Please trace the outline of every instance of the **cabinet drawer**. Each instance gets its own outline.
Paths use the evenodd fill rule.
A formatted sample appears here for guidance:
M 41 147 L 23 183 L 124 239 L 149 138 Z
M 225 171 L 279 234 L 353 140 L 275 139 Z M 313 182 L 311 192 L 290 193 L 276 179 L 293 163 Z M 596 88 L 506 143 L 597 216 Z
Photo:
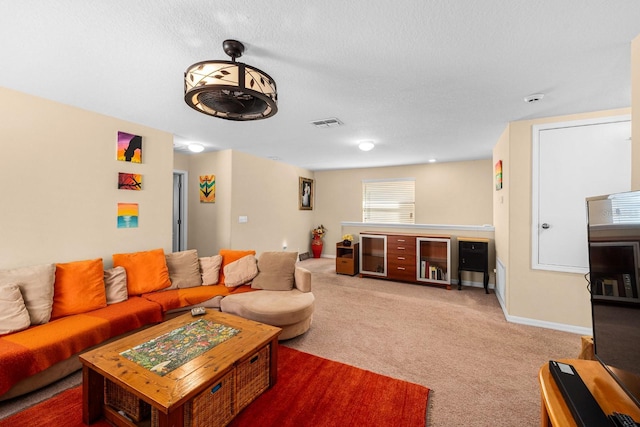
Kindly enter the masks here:
M 389 265 L 399 265 L 405 267 L 415 267 L 416 261 L 416 257 L 414 253 L 389 253 L 387 256 L 387 260 Z
M 411 266 L 397 265 L 390 264 L 388 269 L 387 278 L 394 279 L 404 281 L 416 281 L 416 271 L 415 266 Z
M 414 257 L 416 254 L 416 245 L 387 245 L 387 253 L 392 254 L 412 254 Z
M 487 261 L 486 256 L 482 254 L 472 253 L 468 253 L 460 256 L 459 267 L 463 269 L 478 271 L 483 271 L 487 270 Z
M 397 244 L 404 245 L 409 244 L 413 244 L 415 247 L 416 238 L 412 236 L 390 235 L 388 236 L 387 237 L 387 243 L 396 245 Z
M 336 258 L 336 272 L 342 274 L 347 274 L 351 275 L 355 274 L 354 269 L 354 261 L 353 259 L 345 258 Z
M 487 252 L 488 247 L 487 243 L 483 242 L 460 242 L 459 250 L 462 252 L 481 252 L 479 253 Z
M 416 241 L 415 237 L 397 236 L 389 236 L 387 242 L 387 251 L 408 251 L 415 252 L 416 248 Z

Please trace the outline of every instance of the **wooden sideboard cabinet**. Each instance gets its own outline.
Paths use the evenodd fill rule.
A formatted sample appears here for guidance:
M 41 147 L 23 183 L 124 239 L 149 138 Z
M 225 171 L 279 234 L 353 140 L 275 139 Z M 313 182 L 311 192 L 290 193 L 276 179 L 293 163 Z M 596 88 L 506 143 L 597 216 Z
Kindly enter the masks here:
M 450 289 L 450 237 L 412 234 L 369 232 L 360 234 L 360 277 L 372 277 L 405 282 L 434 284 Z
M 350 246 L 344 246 L 342 242 L 336 243 L 336 273 L 350 275 L 352 276 L 359 273 L 359 243 L 354 243 Z

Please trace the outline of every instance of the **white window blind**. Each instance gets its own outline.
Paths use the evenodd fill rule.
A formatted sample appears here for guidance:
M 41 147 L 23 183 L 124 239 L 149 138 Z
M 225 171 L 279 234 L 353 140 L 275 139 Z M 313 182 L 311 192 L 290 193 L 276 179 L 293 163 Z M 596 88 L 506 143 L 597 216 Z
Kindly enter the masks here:
M 410 179 L 374 180 L 363 180 L 363 222 L 367 223 L 384 223 L 415 224 L 415 179 Z
M 637 206 L 640 206 L 640 194 L 637 192 L 628 192 L 626 193 L 621 193 L 610 196 L 611 206 L 611 222 L 615 224 L 636 224 L 640 222 L 640 211 Z

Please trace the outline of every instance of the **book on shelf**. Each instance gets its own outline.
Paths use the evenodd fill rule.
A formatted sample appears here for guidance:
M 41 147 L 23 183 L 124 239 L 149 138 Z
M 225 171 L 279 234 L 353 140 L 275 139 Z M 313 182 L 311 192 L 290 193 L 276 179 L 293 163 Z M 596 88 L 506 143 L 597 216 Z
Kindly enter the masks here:
M 437 280 L 439 281 L 446 280 L 446 274 L 444 270 L 440 267 L 436 266 L 430 266 L 429 270 L 428 271 L 428 275 L 426 278 L 433 280 Z
M 420 276 L 418 277 L 424 278 L 428 278 L 427 273 L 429 270 L 429 262 L 426 260 L 421 260 L 420 269 Z

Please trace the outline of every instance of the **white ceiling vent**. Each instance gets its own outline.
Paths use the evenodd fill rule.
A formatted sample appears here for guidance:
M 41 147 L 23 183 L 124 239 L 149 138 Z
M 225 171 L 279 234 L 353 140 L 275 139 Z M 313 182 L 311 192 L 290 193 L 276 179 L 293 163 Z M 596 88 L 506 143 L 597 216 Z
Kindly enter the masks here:
M 312 125 L 319 128 L 324 128 L 337 127 L 343 125 L 343 122 L 336 118 L 326 118 L 328 119 L 316 120 L 311 122 Z

